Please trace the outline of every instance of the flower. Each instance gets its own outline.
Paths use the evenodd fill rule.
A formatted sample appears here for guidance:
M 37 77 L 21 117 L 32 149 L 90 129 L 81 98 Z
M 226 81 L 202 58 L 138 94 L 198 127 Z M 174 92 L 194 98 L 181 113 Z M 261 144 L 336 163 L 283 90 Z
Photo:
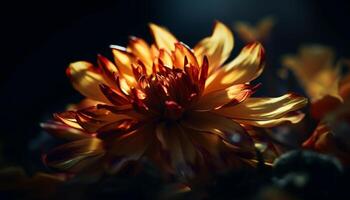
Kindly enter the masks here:
M 297 56 L 288 55 L 283 58 L 283 65 L 294 73 L 302 87 L 304 88 L 306 93 L 310 98 L 312 103 L 318 101 L 324 97 L 327 96 L 341 100 L 339 93 L 338 87 L 340 78 L 340 70 L 339 63 L 336 67 L 334 64 L 334 53 L 332 49 L 328 47 L 319 45 L 310 45 L 301 47 Z
M 350 73 L 349 73 L 343 77 L 339 76 L 339 95 L 343 101 L 327 96 L 316 102 L 312 106 L 312 112 L 313 116 L 319 119 L 320 121 L 316 128 L 309 138 L 303 143 L 303 147 L 309 149 L 323 153 L 332 155 L 336 157 L 341 161 L 343 165 L 348 166 L 350 165 L 350 138 L 348 133 L 350 129 Z
M 148 25 L 156 43 L 150 45 L 140 38 L 131 37 L 127 48 L 111 45 L 115 63 L 99 54 L 97 67 L 88 62 L 82 61 L 71 63 L 67 71 L 74 88 L 87 98 L 94 100 L 84 104 L 90 106 L 55 114 L 55 121 L 42 124 L 57 136 L 70 141 L 56 148 L 44 156 L 45 163 L 50 167 L 73 172 L 78 172 L 100 167 L 113 172 L 117 171 L 131 161 L 149 160 L 168 173 L 192 174 L 192 170 L 197 170 L 227 167 L 239 167 L 243 164 L 252 164 L 255 160 L 254 138 L 247 133 L 245 127 L 272 127 L 285 122 L 297 123 L 305 116 L 297 111 L 307 103 L 306 98 L 290 93 L 274 98 L 254 98 L 250 97 L 258 87 L 249 83 L 262 73 L 264 66 L 264 50 L 260 43 L 253 43 L 246 45 L 235 59 L 225 64 L 234 46 L 234 40 L 231 32 L 222 22 L 216 22 L 212 35 L 202 40 L 192 49 L 182 43 L 164 28 L 153 24 Z
M 234 26 L 234 29 L 242 40 L 247 43 L 258 41 L 262 42 L 266 42 L 267 41 L 274 26 L 276 22 L 276 21 L 273 17 L 269 16 L 267 16 L 258 21 L 258 23 L 254 26 L 246 22 L 242 21 L 237 21 Z

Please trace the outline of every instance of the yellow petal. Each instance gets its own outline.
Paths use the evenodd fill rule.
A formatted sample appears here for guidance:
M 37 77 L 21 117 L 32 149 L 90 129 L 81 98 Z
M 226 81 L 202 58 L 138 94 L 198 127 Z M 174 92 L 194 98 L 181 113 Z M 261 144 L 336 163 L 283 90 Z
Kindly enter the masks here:
M 259 121 L 264 121 L 275 120 L 285 117 L 290 112 L 298 110 L 303 107 L 307 104 L 307 99 L 303 97 L 298 96 L 294 94 L 287 94 L 280 97 L 272 98 L 250 98 L 243 102 L 237 105 L 230 107 L 225 107 L 217 110 L 211 111 L 213 112 L 230 118 L 236 120 Z M 284 121 L 290 121 L 290 119 L 296 119 L 288 116 Z M 282 119 L 279 121 L 282 122 Z
M 78 140 L 65 144 L 54 149 L 52 151 L 45 155 L 44 159 L 45 163 L 49 166 L 57 169 L 70 171 L 75 172 L 80 171 L 90 166 L 100 158 L 104 155 L 105 151 L 104 150 L 103 145 L 101 140 L 96 138 L 90 138 L 86 139 Z
M 245 83 L 249 82 L 259 76 L 263 70 L 264 64 L 264 49 L 260 43 L 253 43 L 245 46 L 242 50 L 240 54 L 233 60 L 218 70 L 208 77 L 206 84 L 205 93 L 216 90 L 223 89 L 234 84 L 238 84 Z
M 297 123 L 301 121 L 305 116 L 305 114 L 303 113 L 297 113 L 299 112 L 293 113 L 293 112 L 291 113 L 286 115 L 280 118 L 267 120 L 234 120 L 241 124 L 244 124 L 258 127 L 267 128 L 273 127 L 281 124 L 289 122 L 290 123 Z
M 245 84 L 238 84 L 240 85 L 235 85 L 227 88 L 223 90 L 214 91 L 206 94 L 201 97 L 196 104 L 193 109 L 199 111 L 205 111 L 217 109 L 229 103 L 239 103 L 245 100 L 252 92 L 252 86 Z
M 73 128 L 83 130 L 83 129 L 79 124 L 76 119 L 76 112 L 72 111 L 65 111 L 67 112 L 58 113 L 54 114 L 54 118 L 59 121 L 68 126 Z
M 210 74 L 223 64 L 230 55 L 234 45 L 233 35 L 229 28 L 222 23 L 217 21 L 214 26 L 213 32 L 211 36 L 203 39 L 194 47 L 194 51 L 200 63 L 202 61 L 204 56 L 207 56 L 209 61 L 209 74 Z M 201 65 L 201 63 L 198 64 Z
M 151 23 L 150 22 L 149 27 L 150 29 L 153 37 L 158 48 L 159 49 L 164 49 L 168 51 L 169 53 L 174 50 L 175 46 L 175 42 L 176 44 L 178 41 L 166 28 L 158 26 L 158 25 Z
M 151 74 L 152 72 L 152 57 L 149 45 L 143 39 L 132 36 L 129 41 L 128 50 L 145 64 L 147 70 L 147 74 Z
M 70 77 L 73 87 L 77 90 L 83 95 L 89 98 L 99 101 L 109 103 L 109 102 L 105 97 L 101 91 L 99 85 L 102 84 L 107 84 L 102 75 L 96 71 L 91 63 L 82 61 L 78 61 L 78 62 L 71 63 L 67 69 L 67 75 Z

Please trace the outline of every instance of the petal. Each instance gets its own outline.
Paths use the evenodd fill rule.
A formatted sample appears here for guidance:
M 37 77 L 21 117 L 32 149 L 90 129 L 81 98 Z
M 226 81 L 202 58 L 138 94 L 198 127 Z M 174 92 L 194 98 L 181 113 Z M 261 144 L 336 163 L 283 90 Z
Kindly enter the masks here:
M 250 151 L 254 152 L 254 145 L 252 140 L 243 128 L 237 123 L 232 120 L 213 113 L 207 112 L 192 112 L 188 114 L 186 119 L 181 122 L 181 125 L 188 128 L 203 132 L 203 134 L 212 133 L 217 135 L 224 140 L 231 144 L 235 146 L 236 151 Z
M 132 67 L 132 63 L 136 62 L 136 59 L 131 53 L 127 52 L 125 48 L 119 46 L 113 45 L 111 46 L 114 59 L 114 60 L 117 66 L 120 75 L 126 79 L 130 85 L 134 85 L 137 83 L 136 82 L 133 76 Z
M 169 53 L 174 50 L 174 44 L 178 42 L 178 40 L 165 28 L 152 23 L 150 23 L 149 26 L 151 33 L 154 39 L 158 49 L 164 49 L 168 51 Z
M 181 127 L 177 125 L 171 125 L 163 123 L 158 125 L 156 129 L 156 134 L 157 138 L 161 143 L 164 150 L 169 153 L 170 157 L 170 161 L 175 170 L 181 170 L 186 169 L 187 163 L 194 163 L 196 155 L 196 152 L 193 145 L 187 137 Z
M 115 75 L 118 74 L 118 71 L 116 66 L 109 60 L 105 57 L 99 54 L 98 55 L 98 64 L 100 68 L 104 79 L 108 84 L 108 85 L 112 87 L 114 86 L 115 88 L 116 82 Z
M 280 118 L 267 120 L 234 120 L 241 124 L 244 124 L 259 127 L 268 128 L 276 126 L 287 122 L 293 123 L 299 123 L 305 116 L 305 114 L 303 113 L 296 112 L 292 112 Z
M 81 130 L 83 130 L 83 129 L 79 124 L 76 119 L 76 112 L 72 111 L 67 111 L 65 112 L 59 113 L 55 113 L 54 116 L 55 119 L 70 127 Z
M 163 63 L 163 65 L 169 68 L 172 68 L 173 64 L 173 62 L 171 56 L 168 52 L 163 49 L 160 49 L 159 52 L 159 58 Z
M 67 69 L 66 73 L 70 77 L 73 87 L 77 90 L 83 95 L 87 97 L 98 101 L 105 102 L 109 102 L 102 93 L 99 88 L 100 83 L 101 84 L 107 84 L 102 75 L 95 70 L 93 65 L 90 63 L 82 61 L 78 61 L 78 62 L 71 63 Z
M 253 90 L 253 86 L 246 84 L 238 84 L 240 85 L 235 85 L 227 88 L 223 90 L 214 91 L 206 94 L 201 97 L 193 109 L 199 111 L 206 111 L 211 110 L 218 109 L 225 105 L 231 103 L 229 104 L 233 103 L 237 104 L 243 101 L 252 94 Z
M 78 140 L 65 144 L 54 149 L 50 152 L 44 156 L 44 160 L 45 164 L 56 169 L 65 170 L 73 172 L 81 171 L 95 162 L 105 154 L 103 146 L 102 141 L 96 138 L 90 138 L 86 139 Z
M 154 133 L 154 125 L 146 125 L 144 126 L 125 134 L 117 136 L 117 137 L 108 141 L 107 145 L 108 151 L 112 156 L 119 157 L 120 159 L 115 165 L 113 170 L 118 171 L 125 164 L 130 161 L 134 160 L 139 160 L 145 153 L 150 145 L 151 145 L 155 138 L 153 133 Z
M 120 91 L 118 87 L 114 89 L 109 87 L 109 86 L 103 84 L 99 86 L 102 92 L 109 101 L 113 104 L 117 106 L 125 105 L 130 103 L 129 99 Z
M 119 121 L 127 119 L 132 119 L 134 118 L 128 115 L 127 116 L 127 112 L 120 114 L 116 114 L 106 109 L 101 108 L 97 107 L 90 107 L 76 112 L 76 119 L 80 126 L 84 128 L 87 132 L 93 133 L 98 131 L 101 128 L 109 124 L 112 124 Z
M 295 118 L 291 118 L 287 114 L 293 111 L 298 110 L 303 107 L 307 104 L 307 99 L 303 97 L 290 93 L 280 97 L 272 98 L 250 98 L 243 102 L 237 105 L 230 107 L 225 107 L 218 110 L 214 110 L 213 112 L 230 118 L 235 120 L 254 121 L 266 121 L 275 120 L 279 119 L 279 123 L 284 121 L 288 121 L 295 122 Z M 269 124 L 264 124 L 264 126 L 268 126 Z
M 225 62 L 228 57 L 229 57 L 234 45 L 233 35 L 229 28 L 222 23 L 218 21 L 214 25 L 213 34 L 209 37 L 205 38 L 198 43 L 194 48 L 195 54 L 200 62 L 202 61 L 204 56 L 207 56 L 209 61 L 209 75 L 213 72 Z
M 204 159 L 209 159 L 209 157 L 215 158 L 219 158 L 220 151 L 220 147 L 222 144 L 222 140 L 217 134 L 209 133 L 211 132 L 206 132 L 198 131 L 194 129 L 188 128 L 186 126 L 182 126 L 183 129 L 186 134 L 195 147 L 200 153 Z
M 194 54 L 190 48 L 183 43 L 180 42 L 175 44 L 175 51 L 173 51 L 173 62 L 175 67 L 182 69 L 185 67 L 185 62 L 184 64 L 185 56 L 188 62 L 188 63 L 198 69 L 199 67 L 196 56 Z
M 205 93 L 216 90 L 223 89 L 234 84 L 246 83 L 251 81 L 259 76 L 263 70 L 264 64 L 264 50 L 261 44 L 257 43 L 253 43 L 244 47 L 239 55 L 233 60 L 229 63 L 225 65 L 221 68 L 208 77 L 206 84 Z
M 152 70 L 152 57 L 150 47 L 143 39 L 132 36 L 129 41 L 128 50 L 129 51 L 139 59 L 146 65 L 147 73 L 147 74 L 151 74 Z
M 49 121 L 51 122 L 41 123 L 40 124 L 41 128 L 42 128 L 49 133 L 55 137 L 67 140 L 77 140 L 86 138 L 93 137 L 93 135 L 87 133 L 81 129 L 74 128 L 60 122 L 54 121 Z

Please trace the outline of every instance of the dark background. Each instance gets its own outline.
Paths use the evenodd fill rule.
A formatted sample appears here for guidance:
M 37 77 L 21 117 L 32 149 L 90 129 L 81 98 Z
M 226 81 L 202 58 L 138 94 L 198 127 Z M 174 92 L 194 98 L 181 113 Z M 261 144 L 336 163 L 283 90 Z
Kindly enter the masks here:
M 349 26 L 349 19 L 350 7 L 345 1 L 289 0 L 278 1 L 244 0 L 192 0 L 178 0 L 170 1 L 156 0 L 138 1 L 134 0 L 120 1 L 105 1 L 101 0 L 96 2 L 61 1 L 34 2 L 30 1 L 22 2 L 15 1 L 9 4 L 1 6 L 1 43 L 0 104 L 1 108 L 0 116 L 1 127 L 0 132 L 0 165 L 23 165 L 30 171 L 42 167 L 40 163 L 40 153 L 45 149 L 41 142 L 47 140 L 39 127 L 39 123 L 48 119 L 53 112 L 62 111 L 68 102 L 77 102 L 81 97 L 77 92 L 73 90 L 65 74 L 65 70 L 69 63 L 78 60 L 87 60 L 95 63 L 97 53 L 101 53 L 111 58 L 108 46 L 112 44 L 127 45 L 127 36 L 133 35 L 145 38 L 150 42 L 150 37 L 146 23 L 153 22 L 166 26 L 181 40 L 191 46 L 205 36 L 210 34 L 214 19 L 218 19 L 231 27 L 236 20 L 244 20 L 253 23 L 267 15 L 273 15 L 278 19 L 267 49 L 269 67 L 263 76 L 275 76 L 275 69 L 280 67 L 280 56 L 287 53 L 295 53 L 301 44 L 310 43 L 320 43 L 334 47 L 339 57 L 350 57 Z M 279 95 L 287 88 L 281 88 L 271 91 L 268 86 L 271 82 L 263 82 L 268 94 Z M 237 54 L 242 44 L 236 34 L 237 44 L 233 54 Z

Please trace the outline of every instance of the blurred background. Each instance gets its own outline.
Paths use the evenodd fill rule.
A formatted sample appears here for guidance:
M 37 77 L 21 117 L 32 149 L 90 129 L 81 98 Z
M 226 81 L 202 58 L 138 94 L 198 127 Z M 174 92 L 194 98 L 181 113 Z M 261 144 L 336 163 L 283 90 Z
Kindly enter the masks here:
M 49 136 L 42 132 L 39 123 L 50 118 L 52 113 L 62 111 L 68 103 L 78 102 L 82 97 L 72 88 L 68 79 L 65 74 L 65 70 L 69 63 L 79 60 L 86 60 L 95 63 L 97 53 L 101 53 L 112 59 L 109 48 L 110 44 L 126 45 L 129 34 L 144 38 L 150 42 L 151 38 L 146 24 L 152 22 L 165 26 L 179 39 L 191 47 L 202 38 L 211 34 L 211 29 L 215 20 L 220 20 L 232 28 L 236 21 L 241 20 L 254 24 L 265 16 L 273 16 L 276 20 L 267 47 L 267 58 L 268 65 L 261 79 L 264 95 L 277 96 L 290 89 L 302 93 L 297 84 L 291 88 L 265 81 L 274 76 L 277 81 L 277 71 L 281 64 L 281 56 L 290 53 L 296 53 L 299 46 L 308 43 L 320 43 L 333 47 L 336 51 L 338 57 L 350 57 L 350 41 L 349 16 L 350 6 L 345 1 L 289 0 L 279 1 L 263 0 L 176 0 L 172 1 L 154 0 L 139 1 L 135 0 L 119 1 L 108 1 L 100 0 L 95 2 L 81 1 L 48 1 L 39 3 L 28 1 L 23 3 L 17 2 L 12 2 L 2 7 L 1 18 L 1 48 L 2 52 L 0 80 L 1 107 L 0 116 L 1 127 L 0 132 L 0 166 L 19 165 L 24 166 L 27 171 L 32 172 L 42 168 L 40 154 L 48 148 L 43 145 Z M 236 45 L 232 55 L 236 55 L 244 44 L 235 33 Z

